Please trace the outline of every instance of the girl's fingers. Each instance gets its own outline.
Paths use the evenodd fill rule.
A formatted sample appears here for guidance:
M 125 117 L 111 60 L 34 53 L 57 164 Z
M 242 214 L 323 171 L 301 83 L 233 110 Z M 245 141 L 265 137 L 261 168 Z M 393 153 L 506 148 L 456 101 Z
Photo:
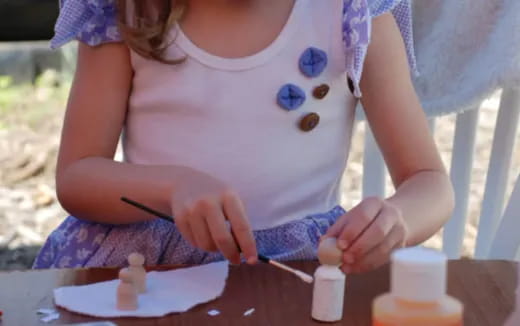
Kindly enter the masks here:
M 234 238 L 245 257 L 248 263 L 252 264 L 256 263 L 258 255 L 257 253 L 256 244 L 249 222 L 246 216 L 245 210 L 239 198 L 234 193 L 228 193 L 223 196 L 222 202 L 225 214 L 230 223 Z
M 196 243 L 198 247 L 206 251 L 217 251 L 217 247 L 213 241 L 206 219 L 210 212 L 217 209 L 218 207 L 216 203 L 210 200 L 202 200 L 197 204 L 190 217 L 191 217 L 189 223 Z
M 374 220 L 381 210 L 383 206 L 383 200 L 376 198 L 367 198 L 354 208 L 348 213 L 349 222 L 344 227 L 338 237 L 338 245 L 340 249 L 345 250 L 347 249 L 361 236 Z
M 391 253 L 395 249 L 403 247 L 405 235 L 404 234 L 404 228 L 399 224 L 395 224 L 388 235 L 385 240 L 372 249 L 358 261 L 353 264 L 346 264 L 341 267 L 345 273 L 360 273 L 372 270 L 377 268 L 388 262 Z
M 240 253 L 238 248 L 228 226 L 224 215 L 222 210 L 213 210 L 208 216 L 207 223 L 209 227 L 213 241 L 222 254 L 233 264 L 240 264 Z
M 336 222 L 327 230 L 326 234 L 322 236 L 321 241 L 325 239 L 330 237 L 337 238 L 347 223 L 348 223 L 349 215 L 350 214 L 346 213 L 336 220 Z
M 197 246 L 196 242 L 195 241 L 193 233 L 189 224 L 190 217 L 187 210 L 183 210 L 185 211 L 174 212 L 174 216 L 176 216 L 175 225 L 183 237 L 193 246 Z
M 347 263 L 353 263 L 356 259 L 361 258 L 371 250 L 383 242 L 393 227 L 401 218 L 401 214 L 397 208 L 385 202 L 380 212 L 366 230 L 352 245 L 344 254 L 344 261 Z

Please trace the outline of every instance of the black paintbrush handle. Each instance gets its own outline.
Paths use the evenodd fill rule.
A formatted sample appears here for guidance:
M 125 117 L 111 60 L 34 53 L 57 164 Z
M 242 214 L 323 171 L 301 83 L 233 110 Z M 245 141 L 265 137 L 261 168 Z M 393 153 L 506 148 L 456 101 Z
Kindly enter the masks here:
M 144 205 L 132 200 L 125 197 L 121 197 L 121 200 L 133 206 L 142 210 L 158 217 L 162 219 L 166 220 L 170 222 L 175 223 L 173 216 L 170 216 L 150 208 Z
M 174 219 L 173 217 L 160 212 L 150 208 L 142 204 L 130 199 L 125 197 L 121 197 L 121 200 L 129 204 L 146 212 L 173 223 L 175 223 Z M 258 259 L 263 262 L 265 263 L 269 263 L 270 259 L 267 257 L 260 254 L 258 254 Z M 242 252 L 239 245 L 238 244 L 233 233 L 232 234 L 232 235 L 235 240 L 235 242 L 240 252 Z

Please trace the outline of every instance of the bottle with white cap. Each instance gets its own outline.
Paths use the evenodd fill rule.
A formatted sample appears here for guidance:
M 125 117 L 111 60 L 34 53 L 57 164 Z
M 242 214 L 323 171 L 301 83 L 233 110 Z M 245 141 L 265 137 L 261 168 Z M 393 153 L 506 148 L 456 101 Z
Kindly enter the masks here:
M 443 253 L 430 249 L 415 247 L 395 251 L 391 258 L 391 292 L 376 298 L 373 304 L 373 326 L 461 326 L 463 322 L 463 306 L 458 300 L 447 295 L 447 271 L 447 258 Z

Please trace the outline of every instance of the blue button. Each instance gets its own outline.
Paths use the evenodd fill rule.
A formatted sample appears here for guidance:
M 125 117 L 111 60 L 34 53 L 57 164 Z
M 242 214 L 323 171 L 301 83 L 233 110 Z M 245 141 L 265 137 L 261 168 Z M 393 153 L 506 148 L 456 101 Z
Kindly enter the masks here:
M 287 84 L 282 87 L 278 93 L 278 105 L 285 109 L 289 111 L 295 110 L 301 106 L 305 101 L 305 92 L 299 87 L 295 85 L 291 84 Z
M 301 71 L 305 76 L 313 78 L 319 76 L 325 69 L 327 65 L 328 61 L 327 54 L 323 51 L 313 47 L 306 49 L 300 58 L 299 65 Z
M 290 111 L 299 108 L 305 101 L 306 97 L 304 91 L 299 87 L 295 85 L 291 84 L 287 84 L 282 87 L 278 93 L 277 97 L 277 101 L 280 106 L 285 109 Z

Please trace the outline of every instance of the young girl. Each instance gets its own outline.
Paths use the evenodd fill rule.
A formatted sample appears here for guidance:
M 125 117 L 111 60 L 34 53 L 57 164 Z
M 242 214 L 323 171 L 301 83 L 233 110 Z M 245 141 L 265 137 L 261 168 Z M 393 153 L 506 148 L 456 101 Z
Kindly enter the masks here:
M 257 252 L 278 260 L 312 259 L 321 236 L 333 236 L 344 253 L 344 272 L 364 272 L 385 263 L 394 248 L 419 244 L 436 232 L 448 218 L 453 204 L 452 189 L 427 127 L 427 122 L 411 84 L 409 62 L 414 63 L 411 38 L 410 3 L 397 0 L 235 0 L 120 0 L 64 0 L 52 45 L 57 47 L 75 38 L 80 40 L 77 70 L 65 119 L 56 178 L 59 201 L 72 216 L 51 234 L 35 263 L 35 268 L 66 267 L 122 266 L 131 252 L 144 253 L 147 264 L 201 264 L 223 259 L 239 264 L 241 254 L 248 263 L 256 263 Z M 347 213 L 339 204 L 340 181 L 347 161 L 356 105 L 360 97 L 368 122 L 382 150 L 397 190 L 391 198 L 368 198 Z M 175 216 L 175 225 L 146 214 L 120 201 L 122 195 Z M 124 163 L 112 159 L 121 133 L 124 147 Z

